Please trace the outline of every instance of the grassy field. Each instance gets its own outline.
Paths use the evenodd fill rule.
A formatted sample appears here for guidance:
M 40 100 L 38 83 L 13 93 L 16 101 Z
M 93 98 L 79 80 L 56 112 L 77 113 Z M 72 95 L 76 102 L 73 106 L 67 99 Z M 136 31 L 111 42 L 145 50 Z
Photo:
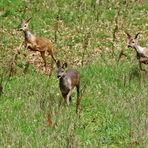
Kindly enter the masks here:
M 129 31 L 133 35 L 140 31 L 141 33 L 139 41 L 141 45 L 147 46 L 147 37 L 148 23 L 147 19 L 148 13 L 148 4 L 143 1 L 120 1 L 114 0 L 110 1 L 106 0 L 102 1 L 90 0 L 78 0 L 74 1 L 70 0 L 12 0 L 1 0 L 0 5 L 0 84 L 3 88 L 3 92 L 0 96 L 0 147 L 12 147 L 10 148 L 24 147 L 75 148 L 110 147 L 114 148 L 131 147 L 131 148 L 148 147 L 148 73 L 140 72 L 136 55 L 134 50 L 127 48 L 125 31 Z M 54 45 L 54 52 L 57 59 L 68 62 L 68 66 L 77 69 L 81 75 L 81 107 L 80 118 L 75 114 L 76 102 L 76 92 L 74 91 L 72 95 L 73 100 L 70 106 L 64 105 L 63 101 L 60 105 L 61 100 L 64 101 L 59 90 L 55 66 L 51 77 L 42 73 L 31 64 L 26 74 L 23 71 L 27 58 L 24 58 L 23 53 L 29 55 L 30 51 L 23 48 L 15 61 L 14 57 L 16 49 L 23 40 L 23 33 L 16 31 L 22 20 L 31 16 L 30 28 L 32 32 L 39 36 L 43 36 L 51 39 Z M 122 50 L 126 55 L 117 62 L 119 55 Z M 48 126 L 48 113 L 51 117 L 52 125 Z M 13 72 L 10 77 L 10 73 L 13 67 Z M 48 62 L 50 63 L 50 57 Z

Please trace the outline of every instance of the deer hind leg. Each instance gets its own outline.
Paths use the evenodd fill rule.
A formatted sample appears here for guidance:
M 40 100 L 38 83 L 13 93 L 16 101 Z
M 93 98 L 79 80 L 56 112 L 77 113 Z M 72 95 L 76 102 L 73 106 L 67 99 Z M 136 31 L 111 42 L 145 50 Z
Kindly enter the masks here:
M 47 50 L 48 54 L 51 56 L 52 60 L 56 63 L 56 60 L 53 54 L 52 50 Z
M 76 86 L 77 90 L 77 96 L 76 109 L 76 113 L 79 113 L 80 109 L 80 84 L 79 84 Z
M 56 60 L 52 52 L 51 55 L 51 56 L 54 62 L 56 63 Z
M 148 58 L 140 58 L 139 62 L 140 70 L 147 72 L 146 71 L 142 66 L 142 63 L 147 64 L 148 60 Z
M 49 55 L 50 55 L 52 59 L 51 61 L 51 65 L 50 76 L 52 74 L 54 62 L 56 63 L 56 60 L 54 56 L 53 55 L 52 51 L 48 50 L 47 51 Z
M 41 52 L 41 56 L 42 58 L 44 63 L 45 71 L 47 71 L 47 66 L 45 54 L 45 51 L 41 51 L 40 54 Z

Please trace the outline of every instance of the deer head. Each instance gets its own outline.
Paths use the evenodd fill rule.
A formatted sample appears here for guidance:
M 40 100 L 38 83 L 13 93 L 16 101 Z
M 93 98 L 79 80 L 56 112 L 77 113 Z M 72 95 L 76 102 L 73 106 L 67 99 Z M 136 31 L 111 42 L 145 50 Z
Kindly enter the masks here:
M 138 33 L 134 36 L 136 37 L 132 37 L 129 33 L 125 32 L 128 38 L 128 48 L 135 48 L 136 45 L 138 45 L 138 35 L 141 33 Z
M 64 77 L 66 74 L 65 68 L 67 67 L 67 63 L 61 64 L 62 63 L 58 60 L 56 64 L 57 66 L 57 77 L 60 78 Z
M 24 21 L 24 19 L 22 22 L 20 26 L 21 26 L 19 29 L 20 31 L 24 31 L 28 30 L 28 26 L 30 21 L 32 18 L 32 17 L 28 19 Z

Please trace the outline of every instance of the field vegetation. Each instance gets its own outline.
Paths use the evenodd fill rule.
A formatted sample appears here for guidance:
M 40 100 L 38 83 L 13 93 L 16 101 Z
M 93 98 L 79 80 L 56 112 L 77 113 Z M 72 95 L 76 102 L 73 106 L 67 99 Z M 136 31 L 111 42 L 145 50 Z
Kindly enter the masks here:
M 71 148 L 120 147 L 134 147 L 148 147 L 148 73 L 140 72 L 135 50 L 127 48 L 127 37 L 124 31 L 127 31 L 133 35 L 140 32 L 139 43 L 143 46 L 147 46 L 148 14 L 148 3 L 143 0 L 61 0 L 1 0 L 0 3 L 0 96 L 0 147 L 9 147 L 13 148 L 22 147 L 28 147 Z M 22 20 L 32 17 L 30 24 L 30 30 L 38 36 L 43 36 L 52 40 L 54 47 L 54 53 L 56 58 L 68 62 L 68 67 L 77 69 L 81 75 L 81 107 L 80 118 L 75 114 L 76 102 L 76 90 L 72 95 L 72 102 L 69 106 L 65 105 L 59 89 L 58 82 L 56 75 L 56 65 L 54 65 L 54 71 L 50 77 L 42 72 L 43 63 L 38 53 L 32 52 L 24 48 L 20 49 L 20 54 L 17 54 L 17 49 L 24 39 L 22 33 L 17 30 Z M 27 60 L 31 63 L 25 74 L 23 73 Z M 50 56 L 48 62 L 50 68 Z M 148 65 L 144 66 L 148 69 Z

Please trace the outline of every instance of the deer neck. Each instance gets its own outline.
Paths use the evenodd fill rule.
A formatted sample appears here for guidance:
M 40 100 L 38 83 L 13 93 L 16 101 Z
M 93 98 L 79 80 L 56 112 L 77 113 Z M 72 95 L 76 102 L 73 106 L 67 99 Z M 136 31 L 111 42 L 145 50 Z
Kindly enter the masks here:
M 135 45 L 134 48 L 136 51 L 137 52 L 140 54 L 142 54 L 144 50 L 144 48 L 139 45 Z
M 60 88 L 64 89 L 65 88 L 65 84 L 64 77 L 61 77 L 59 80 L 59 82 Z
M 65 79 L 65 76 L 63 76 L 59 78 L 60 83 L 64 83 Z
M 24 31 L 24 36 L 26 41 L 30 42 L 35 40 L 35 36 L 28 30 Z
M 68 76 L 64 76 L 60 78 L 60 88 L 64 91 L 67 91 L 68 88 L 68 90 L 72 89 L 72 83 L 71 78 L 68 77 Z M 65 89 L 66 89 L 67 90 L 65 90 Z
M 67 83 L 68 77 L 64 75 L 65 76 L 63 76 L 59 79 L 60 81 L 60 85 L 65 85 L 63 86 L 67 85 Z

